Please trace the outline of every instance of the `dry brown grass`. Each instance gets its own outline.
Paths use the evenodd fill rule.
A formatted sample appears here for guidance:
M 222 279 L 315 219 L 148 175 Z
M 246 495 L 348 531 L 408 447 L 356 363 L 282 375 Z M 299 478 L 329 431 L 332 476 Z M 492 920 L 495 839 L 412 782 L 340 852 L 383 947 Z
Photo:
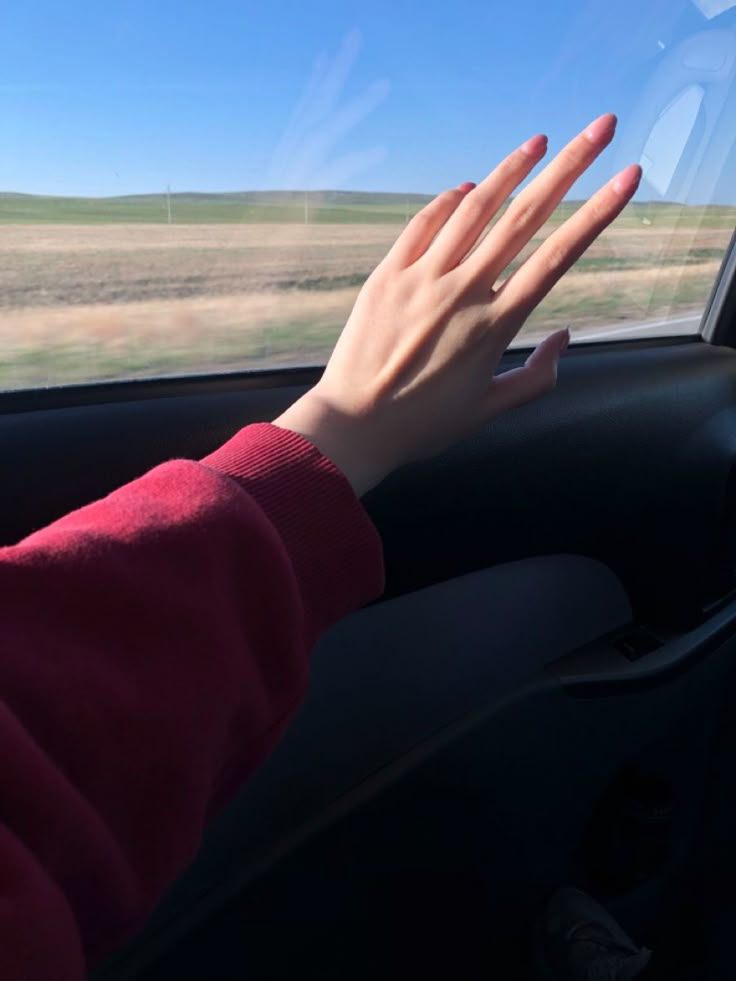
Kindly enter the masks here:
M 362 283 L 401 231 L 396 225 L 195 225 L 5 226 L 0 229 L 0 340 L 5 368 L 1 384 L 27 384 L 44 377 L 49 381 L 282 362 L 318 361 L 326 357 Z M 524 331 L 528 337 L 569 321 L 575 329 L 701 309 L 720 264 L 715 251 L 725 249 L 731 229 L 624 227 L 611 229 L 590 249 L 583 266 L 570 272 L 530 320 Z
M 142 344 L 155 340 L 166 343 L 176 342 L 185 346 L 226 331 L 244 333 L 265 329 L 274 324 L 288 322 L 296 325 L 317 320 L 344 322 L 358 292 L 354 288 L 309 294 L 306 298 L 299 292 L 269 292 L 113 304 L 91 304 L 68 307 L 34 307 L 5 311 L 0 318 L 0 343 L 6 355 L 14 350 L 51 346 L 61 338 L 68 344 L 77 345 L 87 342 L 91 345 L 125 343 Z

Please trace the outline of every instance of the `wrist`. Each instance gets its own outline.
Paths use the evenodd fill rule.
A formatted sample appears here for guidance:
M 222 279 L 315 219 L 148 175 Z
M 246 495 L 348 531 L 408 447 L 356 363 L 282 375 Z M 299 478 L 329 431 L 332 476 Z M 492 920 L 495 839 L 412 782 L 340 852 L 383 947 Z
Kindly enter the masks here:
M 356 496 L 360 497 L 382 480 L 393 468 L 381 450 L 380 442 L 367 419 L 357 418 L 333 404 L 316 386 L 294 403 L 271 424 L 299 434 L 308 440 L 341 471 L 353 488 Z

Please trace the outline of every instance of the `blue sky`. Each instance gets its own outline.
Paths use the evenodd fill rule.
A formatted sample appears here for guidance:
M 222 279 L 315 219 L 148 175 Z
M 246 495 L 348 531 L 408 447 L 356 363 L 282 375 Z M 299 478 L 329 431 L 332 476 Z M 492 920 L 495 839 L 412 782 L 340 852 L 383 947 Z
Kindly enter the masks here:
M 575 188 L 572 197 L 584 197 L 618 168 L 645 155 L 652 179 L 643 181 L 639 198 L 736 203 L 736 126 L 727 119 L 736 119 L 736 8 L 708 20 L 690 0 L 524 0 L 451 3 L 434 0 L 322 0 L 258 3 L 241 0 L 119 0 L 115 3 L 37 0 L 5 6 L 0 15 L 0 190 L 56 194 L 102 195 L 191 190 L 220 191 L 277 188 L 330 188 L 433 193 L 466 179 L 479 180 L 502 155 L 535 132 L 546 131 L 555 150 L 598 113 L 614 110 L 621 119 L 616 143 Z

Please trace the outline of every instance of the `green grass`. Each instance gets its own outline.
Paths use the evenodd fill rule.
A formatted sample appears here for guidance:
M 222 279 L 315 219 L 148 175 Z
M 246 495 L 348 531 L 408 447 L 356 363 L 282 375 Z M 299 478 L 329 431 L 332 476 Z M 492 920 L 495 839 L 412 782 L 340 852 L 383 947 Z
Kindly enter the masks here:
M 736 227 L 736 206 L 720 205 L 688 205 L 666 202 L 636 202 L 629 205 L 616 220 L 616 228 L 631 228 L 648 227 L 670 229 L 674 227 L 713 228 Z M 581 207 L 583 201 L 565 201 L 555 211 L 553 220 L 562 222 Z
M 243 192 L 219 194 L 185 193 L 171 195 L 172 218 L 175 224 L 300 223 L 305 221 L 305 197 L 308 202 L 308 221 L 314 224 L 356 224 L 381 223 L 402 224 L 432 198 L 428 195 L 322 191 L 302 192 Z M 0 193 L 0 224 L 69 224 L 166 223 L 168 219 L 166 194 L 101 198 L 61 197 Z M 618 226 L 637 227 L 643 224 L 670 227 L 680 225 L 705 228 L 736 224 L 736 206 L 685 206 L 677 204 L 644 202 L 630 205 L 618 220 Z M 580 207 L 580 201 L 567 201 L 556 210 L 553 221 L 562 221 Z
M 203 338 L 186 347 L 178 347 L 154 342 L 143 347 L 133 342 L 123 344 L 115 350 L 90 344 L 66 343 L 62 340 L 41 350 L 18 352 L 11 361 L 0 361 L 0 390 L 126 378 L 164 376 L 272 367 L 281 364 L 323 364 L 327 359 L 344 324 L 326 319 L 297 325 L 288 322 L 278 323 L 242 334 L 230 331 Z
M 107 198 L 72 198 L 0 193 L 0 224 L 74 224 L 165 223 L 169 220 L 166 195 L 153 195 Z M 305 194 L 298 192 L 244 192 L 231 194 L 176 194 L 171 196 L 172 220 L 177 224 L 297 223 L 305 222 Z M 354 192 L 312 192 L 306 197 L 309 224 L 325 224 L 403 223 L 432 198 L 422 195 L 361 194 Z

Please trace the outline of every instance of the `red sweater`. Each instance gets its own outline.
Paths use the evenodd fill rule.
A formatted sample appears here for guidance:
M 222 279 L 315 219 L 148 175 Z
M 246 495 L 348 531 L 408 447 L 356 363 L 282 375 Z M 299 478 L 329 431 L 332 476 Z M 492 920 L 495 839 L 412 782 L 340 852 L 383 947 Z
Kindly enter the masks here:
M 194 857 L 206 823 L 271 751 L 305 693 L 309 652 L 319 634 L 340 617 L 379 594 L 384 583 L 379 537 L 343 475 L 304 438 L 266 424 L 248 427 L 202 462 L 170 461 L 96 503 L 71 514 L 0 553 L 0 973 L 2 981 L 73 981 L 142 926 L 163 893 Z

